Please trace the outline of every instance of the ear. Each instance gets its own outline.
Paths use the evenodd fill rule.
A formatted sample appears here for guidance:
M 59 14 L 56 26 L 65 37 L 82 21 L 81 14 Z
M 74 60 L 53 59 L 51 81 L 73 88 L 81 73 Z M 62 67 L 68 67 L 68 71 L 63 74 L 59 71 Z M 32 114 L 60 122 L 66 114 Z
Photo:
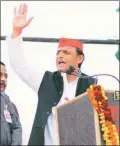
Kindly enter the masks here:
M 77 60 L 78 60 L 78 64 L 82 62 L 84 60 L 84 56 L 82 55 L 78 55 Z

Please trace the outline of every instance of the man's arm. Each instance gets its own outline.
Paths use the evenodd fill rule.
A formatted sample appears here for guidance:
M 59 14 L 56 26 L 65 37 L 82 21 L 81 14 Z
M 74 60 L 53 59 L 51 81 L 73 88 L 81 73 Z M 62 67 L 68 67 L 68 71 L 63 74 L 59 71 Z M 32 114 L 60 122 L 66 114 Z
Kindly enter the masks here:
M 18 116 L 19 118 L 19 113 L 15 104 L 12 102 L 12 104 L 16 113 Z
M 44 72 L 41 72 L 36 68 L 30 64 L 26 62 L 25 57 L 24 59 L 23 49 L 23 45 L 22 38 L 20 37 L 16 37 L 18 38 L 11 39 L 11 37 L 7 37 L 7 41 L 8 51 L 9 59 L 11 67 L 16 74 L 30 87 L 37 93 L 41 82 L 44 75 Z
M 33 18 L 32 16 L 30 19 L 26 20 L 27 10 L 27 6 L 25 3 L 24 5 L 20 5 L 18 10 L 17 12 L 15 8 L 13 20 L 13 31 L 10 37 L 7 37 L 6 41 L 7 43 L 8 48 L 8 52 L 10 63 L 11 66 L 14 72 L 29 86 L 36 92 L 38 92 L 39 87 L 41 82 L 44 75 L 44 71 L 43 73 L 38 71 L 35 67 L 30 64 L 27 63 L 24 57 L 23 50 L 23 42 L 21 37 L 20 36 L 22 32 L 23 29 L 28 26 L 31 21 Z
M 10 125 L 11 133 L 11 138 L 12 140 L 11 145 L 17 145 L 15 146 L 22 145 L 22 128 L 18 114 L 16 112 L 12 102 L 10 102 L 10 106 L 12 115 L 11 114 L 12 120 L 12 124 Z

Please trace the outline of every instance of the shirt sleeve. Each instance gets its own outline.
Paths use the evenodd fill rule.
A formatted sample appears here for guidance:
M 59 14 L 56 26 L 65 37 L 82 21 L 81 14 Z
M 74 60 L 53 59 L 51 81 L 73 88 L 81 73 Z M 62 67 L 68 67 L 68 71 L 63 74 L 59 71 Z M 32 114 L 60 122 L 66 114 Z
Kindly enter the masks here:
M 45 71 L 39 71 L 36 67 L 32 65 L 27 62 L 26 61 L 24 57 L 23 50 L 23 41 L 21 37 L 20 36 L 16 38 L 12 39 L 8 36 L 6 39 L 7 46 L 8 50 L 8 54 L 11 68 L 12 68 L 15 73 L 30 87 L 37 93 L 38 93 L 38 90 L 43 78 Z

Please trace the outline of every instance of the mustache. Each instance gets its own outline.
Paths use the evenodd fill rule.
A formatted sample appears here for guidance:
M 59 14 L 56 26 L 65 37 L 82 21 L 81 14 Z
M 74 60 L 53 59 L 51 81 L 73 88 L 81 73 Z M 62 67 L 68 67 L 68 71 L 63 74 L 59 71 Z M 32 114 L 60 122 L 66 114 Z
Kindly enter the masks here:
M 2 86 L 6 87 L 6 85 L 3 81 L 2 83 L 1 81 L 0 86 Z

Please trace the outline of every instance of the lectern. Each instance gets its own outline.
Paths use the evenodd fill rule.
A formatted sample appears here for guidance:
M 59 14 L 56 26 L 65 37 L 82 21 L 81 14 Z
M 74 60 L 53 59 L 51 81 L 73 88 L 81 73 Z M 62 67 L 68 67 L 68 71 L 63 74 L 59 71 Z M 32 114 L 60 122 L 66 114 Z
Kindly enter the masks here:
M 56 120 L 57 137 L 57 141 L 56 145 L 104 145 L 105 142 L 104 142 L 101 129 L 99 122 L 99 118 L 97 113 L 96 111 L 91 104 L 90 100 L 88 96 L 88 93 L 87 92 L 83 94 L 70 101 L 69 101 L 64 104 L 54 107 L 52 110 Z M 119 129 L 119 95 L 116 95 L 120 93 L 119 92 L 107 90 L 105 90 L 105 94 L 108 98 L 108 102 L 109 106 L 111 109 L 113 118 L 114 118 L 117 129 Z

